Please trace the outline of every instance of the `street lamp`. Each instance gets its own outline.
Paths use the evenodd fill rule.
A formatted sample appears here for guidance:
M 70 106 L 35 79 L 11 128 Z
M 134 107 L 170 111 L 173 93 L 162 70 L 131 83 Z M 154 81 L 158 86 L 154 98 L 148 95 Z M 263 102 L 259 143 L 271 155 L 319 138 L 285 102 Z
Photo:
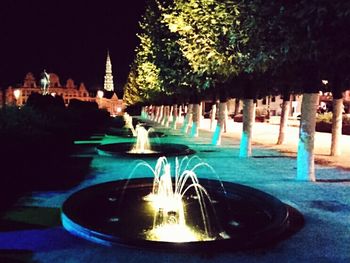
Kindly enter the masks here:
M 17 104 L 19 104 L 18 100 L 19 102 L 19 98 L 21 94 L 21 93 L 20 89 L 15 89 L 13 93 L 16 101 L 15 102 L 16 106 L 20 106 Z
M 104 96 L 104 92 L 101 90 L 99 90 L 97 91 L 98 103 L 100 109 L 102 106 L 101 100 L 103 97 Z
M 102 90 L 98 90 L 97 93 L 97 97 L 100 99 L 102 99 L 104 95 L 104 92 Z
M 329 84 L 328 83 L 328 80 L 322 80 L 322 84 L 325 85 Z

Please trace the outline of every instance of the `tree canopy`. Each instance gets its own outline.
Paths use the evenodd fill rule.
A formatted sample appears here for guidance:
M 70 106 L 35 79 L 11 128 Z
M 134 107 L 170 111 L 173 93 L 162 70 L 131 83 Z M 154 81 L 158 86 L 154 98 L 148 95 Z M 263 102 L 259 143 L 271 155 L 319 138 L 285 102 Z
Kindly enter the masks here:
M 135 69 L 135 77 L 138 93 L 142 101 L 148 101 L 152 98 L 179 97 L 183 94 L 187 98 L 189 94 L 215 87 L 216 93 L 223 90 L 230 96 L 239 97 L 249 93 L 259 96 L 287 92 L 315 92 L 323 88 L 321 80 L 328 79 L 333 86 L 343 89 L 348 85 L 349 74 L 348 69 L 350 53 L 349 49 L 350 3 L 346 1 L 318 0 L 276 1 L 250 0 L 150 0 L 141 22 L 140 45 L 136 48 Z

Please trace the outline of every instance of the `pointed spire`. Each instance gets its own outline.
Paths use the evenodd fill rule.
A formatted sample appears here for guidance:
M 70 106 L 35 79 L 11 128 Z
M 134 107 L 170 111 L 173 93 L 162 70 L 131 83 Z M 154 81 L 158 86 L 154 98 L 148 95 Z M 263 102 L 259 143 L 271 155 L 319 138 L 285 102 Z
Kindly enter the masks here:
M 106 68 L 105 72 L 104 81 L 104 89 L 108 91 L 114 91 L 113 77 L 112 72 L 112 66 L 110 57 L 109 50 L 107 50 Z

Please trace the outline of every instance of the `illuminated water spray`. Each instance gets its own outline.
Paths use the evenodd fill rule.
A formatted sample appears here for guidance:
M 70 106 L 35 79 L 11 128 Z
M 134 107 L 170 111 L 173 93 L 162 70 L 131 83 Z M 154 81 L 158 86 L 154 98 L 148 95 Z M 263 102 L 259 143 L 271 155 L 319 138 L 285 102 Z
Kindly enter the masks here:
M 151 128 L 148 130 L 144 127 L 143 126 L 138 124 L 135 129 L 136 141 L 135 145 L 133 147 L 130 151 L 130 153 L 141 153 L 143 154 L 148 153 L 152 153 L 155 151 L 152 151 L 150 142 L 149 137 L 149 132 L 153 129 Z
M 213 209 L 212 205 L 213 201 L 204 187 L 200 185 L 194 170 L 201 166 L 205 166 L 213 170 L 209 165 L 203 162 L 198 162 L 193 168 L 188 169 L 189 164 L 194 158 L 189 159 L 188 157 L 183 158 L 181 162 L 176 158 L 175 161 L 174 177 L 171 176 L 171 166 L 165 157 L 159 157 L 154 170 L 149 164 L 144 162 L 140 163 L 136 168 L 141 164 L 151 169 L 154 175 L 152 192 L 142 199 L 150 204 L 154 212 L 154 216 L 153 225 L 151 229 L 146 230 L 145 235 L 148 240 L 175 242 L 184 242 L 210 240 L 214 239 L 211 228 L 212 222 L 216 218 L 210 218 L 209 211 L 213 214 Z M 202 228 L 187 225 L 187 220 L 192 215 L 186 211 L 186 206 L 192 202 L 196 202 L 200 209 Z M 226 233 L 220 233 L 221 238 L 226 238 Z M 190 191 L 191 195 L 185 195 Z

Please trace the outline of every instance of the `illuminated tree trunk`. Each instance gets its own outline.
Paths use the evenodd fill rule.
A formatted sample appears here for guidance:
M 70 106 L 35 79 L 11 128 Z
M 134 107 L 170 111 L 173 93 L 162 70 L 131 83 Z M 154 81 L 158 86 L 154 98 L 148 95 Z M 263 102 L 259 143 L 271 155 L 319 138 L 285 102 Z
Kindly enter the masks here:
M 153 119 L 152 120 L 156 122 L 159 115 L 159 110 L 160 110 L 159 106 L 155 106 Z
M 168 104 L 166 107 L 166 112 L 165 110 L 166 114 L 164 119 L 164 123 L 165 127 L 169 127 L 170 112 L 170 107 Z
M 159 123 L 162 125 L 164 125 L 164 123 L 166 115 L 166 106 L 162 105 L 161 117 L 160 118 Z
M 178 121 L 182 123 L 182 125 L 184 121 L 182 113 L 183 111 L 183 106 L 181 105 L 179 105 L 178 116 Z
M 167 127 L 167 125 L 169 117 L 169 107 L 167 104 L 165 107 L 164 105 L 163 113 L 163 117 L 161 123 L 163 125 L 166 127 Z
M 301 117 L 300 124 L 299 139 L 297 157 L 297 180 L 306 181 L 315 181 L 314 152 L 314 140 L 316 120 L 316 115 L 319 93 L 304 93 L 303 96 L 301 108 Z
M 333 106 L 332 127 L 332 136 L 331 147 L 331 151 L 330 155 L 333 156 L 340 156 L 341 154 L 341 147 L 340 142 L 342 134 L 342 120 L 343 102 L 343 98 L 338 99 L 334 98 L 333 101 Z
M 234 115 L 235 115 L 239 114 L 240 110 L 240 101 L 237 97 L 235 100 L 235 104 Z
M 289 99 L 287 100 L 284 98 L 283 100 L 281 113 L 280 120 L 279 134 L 277 142 L 277 145 L 279 145 L 283 144 L 285 137 L 285 135 L 287 128 L 289 113 L 290 105 L 290 96 L 288 96 Z
M 174 104 L 173 107 L 172 116 L 173 114 L 172 127 L 175 131 L 177 127 L 176 127 L 178 119 L 178 108 L 177 104 Z
M 211 111 L 210 120 L 210 129 L 212 132 L 215 128 L 216 120 L 215 116 L 216 118 L 216 112 L 217 110 L 216 103 L 213 103 Z
M 186 115 L 184 121 L 183 125 L 182 130 L 183 133 L 187 133 L 189 128 L 192 124 L 193 112 L 193 104 L 189 104 L 188 106 Z
M 164 111 L 164 105 L 162 105 L 160 106 L 159 115 L 157 121 L 159 123 L 161 123 L 163 117 Z
M 169 107 L 168 119 L 166 125 L 166 127 L 168 127 L 172 124 L 173 120 L 173 114 L 174 106 L 172 105 L 167 107 Z
M 193 137 L 198 137 L 199 135 L 199 131 L 201 115 L 201 104 L 199 103 L 197 103 L 193 105 L 193 121 L 190 136 Z
M 225 123 L 227 112 L 227 101 L 220 101 L 219 106 L 219 110 L 218 123 L 216 127 L 215 131 L 212 138 L 212 144 L 215 145 L 221 145 L 221 140 L 222 134 L 225 128 Z
M 156 117 L 157 107 L 154 105 L 152 105 L 151 118 L 152 121 L 154 121 Z
M 252 135 L 253 125 L 255 121 L 255 107 L 254 100 L 252 99 L 244 99 L 243 102 L 243 128 L 241 140 L 240 144 L 240 148 L 239 157 L 250 157 L 252 153 L 252 146 L 251 148 L 252 140 Z
M 149 112 L 150 106 L 146 106 L 144 109 L 145 113 L 144 111 L 145 117 L 147 119 L 149 119 L 150 115 L 149 117 Z

